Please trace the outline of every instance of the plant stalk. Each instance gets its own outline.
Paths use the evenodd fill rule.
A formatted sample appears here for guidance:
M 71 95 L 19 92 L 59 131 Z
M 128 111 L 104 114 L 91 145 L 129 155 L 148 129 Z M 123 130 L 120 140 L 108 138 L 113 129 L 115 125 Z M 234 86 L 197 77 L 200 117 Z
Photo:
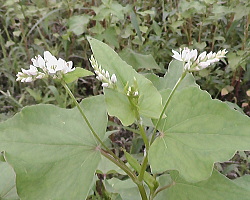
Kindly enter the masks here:
M 93 135 L 97 140 L 107 151 L 110 154 L 115 158 L 118 162 L 123 163 L 118 156 L 115 155 L 102 141 L 94 130 L 89 121 L 84 113 L 83 109 L 81 107 L 75 98 L 71 91 L 67 85 L 63 80 L 62 83 L 62 84 L 65 89 L 74 102 L 76 106 L 81 114 L 84 120 L 91 131 Z
M 164 114 L 166 109 L 169 104 L 171 99 L 175 92 L 178 87 L 183 79 L 184 79 L 187 73 L 187 71 L 184 71 L 181 76 L 176 83 L 169 96 L 167 100 L 161 113 L 159 118 L 156 123 L 156 126 L 155 126 L 153 134 L 150 141 L 150 145 L 152 144 L 155 138 L 156 133 L 160 122 Z
M 140 182 L 134 173 L 123 163 L 118 162 L 117 160 L 113 158 L 110 154 L 102 149 L 100 149 L 101 154 L 115 164 L 121 168 L 132 180 L 137 186 L 139 190 L 142 200 L 148 200 L 146 192 L 144 187 L 142 183 L 143 182 Z

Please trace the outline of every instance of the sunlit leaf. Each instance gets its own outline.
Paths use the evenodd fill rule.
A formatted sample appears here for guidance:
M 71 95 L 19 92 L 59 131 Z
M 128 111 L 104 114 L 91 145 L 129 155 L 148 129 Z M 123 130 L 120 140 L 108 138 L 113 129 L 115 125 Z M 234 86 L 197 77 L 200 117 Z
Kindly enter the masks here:
M 52 105 L 38 105 L 25 108 L 18 114 L 11 119 L 0 124 L 0 151 L 5 151 L 6 161 L 12 165 L 16 173 L 17 190 L 21 199 L 27 200 L 34 199 L 38 200 L 51 199 L 85 199 L 92 185 L 94 174 L 100 160 L 100 154 L 96 147 L 98 145 L 79 112 L 76 108 L 70 110 L 56 107 Z M 84 99 L 81 104 L 86 115 L 99 137 L 102 139 L 106 131 L 107 119 L 103 95 Z
M 238 200 L 236 199 L 244 200 L 248 200 L 250 195 L 250 176 L 244 176 L 233 181 L 227 178 L 218 172 L 213 170 L 212 176 L 207 180 L 196 183 L 189 183 L 178 176 L 178 172 L 171 175 L 174 180 L 173 185 L 156 196 L 155 200 L 160 200 L 164 199 L 173 200 L 185 200 L 189 199 L 196 200 L 220 200 L 224 199 L 229 200 Z M 171 183 L 168 176 L 165 175 L 160 177 L 160 182 L 163 186 L 167 185 Z
M 194 182 L 204 180 L 210 176 L 212 172 L 214 162 L 227 160 L 232 157 L 236 150 L 250 150 L 250 118 L 241 114 L 237 111 L 230 109 L 228 105 L 217 100 L 212 100 L 208 93 L 195 87 L 190 87 L 176 92 L 166 110 L 166 118 L 161 120 L 159 128 L 161 134 L 154 142 L 149 151 L 149 159 L 153 172 L 162 172 L 168 170 L 175 169 L 179 171 L 180 175 L 190 182 Z
M 130 125 L 136 120 L 136 116 L 134 111 L 129 102 L 128 98 L 124 92 L 124 88 L 127 83 L 131 86 L 134 82 L 135 77 L 138 83 L 139 96 L 139 100 L 138 107 L 140 115 L 152 118 L 158 118 L 162 110 L 161 96 L 160 94 L 150 81 L 143 76 L 139 74 L 129 65 L 120 58 L 117 53 L 112 50 L 109 46 L 93 38 L 88 39 L 92 49 L 94 55 L 99 64 L 100 65 L 111 74 L 115 74 L 117 78 L 117 87 L 119 91 L 108 89 L 104 90 L 108 111 L 110 115 L 116 116 L 121 120 L 124 125 Z

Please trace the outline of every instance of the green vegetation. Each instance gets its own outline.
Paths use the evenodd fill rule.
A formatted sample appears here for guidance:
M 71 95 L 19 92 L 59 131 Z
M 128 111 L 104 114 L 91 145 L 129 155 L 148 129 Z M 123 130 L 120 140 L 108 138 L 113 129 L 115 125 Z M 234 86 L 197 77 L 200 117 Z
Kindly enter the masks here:
M 21 68 L 28 69 L 31 63 L 30 59 L 47 50 L 57 57 L 73 61 L 75 67 L 83 68 L 92 71 L 89 61 L 92 52 L 86 37 L 90 36 L 106 43 L 116 51 L 120 57 L 142 75 L 137 79 L 144 81 L 145 77 L 152 81 L 157 90 L 160 82 L 150 72 L 163 76 L 167 72 L 169 64 L 172 59 L 172 49 L 187 47 L 207 52 L 227 49 L 228 53 L 226 58 L 218 64 L 194 73 L 196 81 L 202 89 L 207 90 L 212 97 L 225 101 L 233 108 L 250 116 L 250 41 L 249 37 L 250 13 L 250 2 L 243 0 L 230 0 L 226 1 L 210 0 L 182 0 L 140 1 L 126 0 L 121 1 L 103 0 L 61 0 L 34 0 L 30 1 L 22 0 L 6 0 L 0 7 L 0 43 L 1 47 L 0 56 L 0 121 L 5 121 L 26 106 L 36 104 L 53 104 L 62 108 L 74 108 L 74 103 L 61 84 L 54 79 L 44 80 L 38 80 L 33 83 L 24 83 L 16 82 L 16 75 Z M 137 154 L 137 160 L 142 159 L 143 138 L 132 133 L 138 127 L 134 124 L 128 127 L 123 127 L 117 118 L 110 118 L 108 124 L 108 131 L 104 137 L 109 137 L 114 153 L 125 160 L 124 149 L 131 154 Z M 117 177 L 121 180 L 126 179 L 126 175 L 118 170 L 109 171 L 111 165 L 104 162 L 103 166 L 98 168 L 98 180 L 89 195 L 89 199 L 115 198 L 120 185 L 109 177 Z M 250 173 L 249 152 L 238 152 L 230 161 L 223 163 L 216 163 L 215 168 L 228 177 L 233 179 Z M 91 76 L 68 84 L 78 101 L 87 97 L 103 93 L 100 82 Z M 118 116 L 124 125 L 131 124 L 136 117 L 126 119 L 127 114 L 125 110 L 122 117 Z M 151 102 L 154 107 L 153 111 L 163 109 L 159 106 L 160 97 Z M 142 104 L 142 112 L 147 112 L 147 106 Z M 110 98 L 110 105 L 116 105 L 114 99 Z M 162 177 L 162 182 L 168 182 L 168 177 Z M 143 90 L 153 89 L 145 85 Z M 154 144 L 151 151 L 157 150 Z M 97 102 L 102 102 L 99 98 L 95 97 Z M 120 111 L 114 107 L 112 112 Z M 215 171 L 212 176 L 219 177 Z M 122 181 L 129 186 L 130 182 Z M 203 184 L 212 185 L 209 181 Z M 160 148 L 164 149 L 164 145 L 160 144 Z M 104 95 L 114 95 L 108 92 Z M 145 83 L 150 85 L 148 79 Z M 112 184 L 118 187 L 111 187 Z M 154 166 L 158 166 L 157 161 Z

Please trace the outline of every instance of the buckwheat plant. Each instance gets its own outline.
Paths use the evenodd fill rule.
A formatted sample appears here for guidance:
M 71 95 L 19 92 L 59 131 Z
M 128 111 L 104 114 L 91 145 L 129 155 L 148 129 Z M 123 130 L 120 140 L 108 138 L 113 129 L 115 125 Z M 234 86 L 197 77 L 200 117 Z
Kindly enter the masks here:
M 29 83 L 39 79 L 51 78 L 59 80 L 76 105 L 74 109 L 64 109 L 51 105 L 39 105 L 26 107 L 12 118 L 0 124 L 0 149 L 2 153 L 0 164 L 1 169 L 7 172 L 8 176 L 2 176 L 0 183 L 0 195 L 12 196 L 12 199 L 68 199 L 92 199 L 99 198 L 103 199 L 146 200 L 184 200 L 188 199 L 197 200 L 225 199 L 230 200 L 242 199 L 247 200 L 250 194 L 250 179 L 248 175 L 235 180 L 230 180 L 218 172 L 214 167 L 214 163 L 228 160 L 233 156 L 236 150 L 250 150 L 250 121 L 248 117 L 233 109 L 225 103 L 218 100 L 213 100 L 206 91 L 202 91 L 195 82 L 192 72 L 204 69 L 226 57 L 226 49 L 208 53 L 186 48 L 182 49 L 178 52 L 173 50 L 173 58 L 164 77 L 159 77 L 153 74 L 147 75 L 138 73 L 118 56 L 109 46 L 93 38 L 88 38 L 93 54 L 90 58 L 90 63 L 96 76 L 103 88 L 103 94 L 86 98 L 79 103 L 67 85 L 81 77 L 95 74 L 82 68 L 75 68 L 71 61 L 67 62 L 61 58 L 57 59 L 48 51 L 44 51 L 44 57 L 40 56 L 33 58 L 29 69 L 22 69 L 17 75 L 17 81 Z M 118 149 L 124 153 L 122 157 L 115 153 L 110 144 L 107 130 L 109 118 L 112 125 L 112 131 L 119 131 L 122 123 L 122 128 L 131 130 L 143 144 L 139 142 L 128 152 L 124 149 Z M 103 174 L 101 184 L 95 189 L 96 173 Z M 115 117 L 120 120 L 120 124 L 115 124 L 108 116 Z M 135 146 L 139 151 L 132 151 Z M 109 172 L 114 175 L 108 177 Z

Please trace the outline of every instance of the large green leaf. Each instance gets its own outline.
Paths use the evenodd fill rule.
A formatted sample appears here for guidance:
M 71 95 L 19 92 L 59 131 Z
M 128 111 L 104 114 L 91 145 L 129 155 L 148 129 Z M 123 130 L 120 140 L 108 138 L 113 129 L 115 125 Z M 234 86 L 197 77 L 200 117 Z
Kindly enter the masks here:
M 207 92 L 203 91 L 196 87 L 190 87 L 176 92 L 166 110 L 166 118 L 161 120 L 159 128 L 161 134 L 154 142 L 150 148 L 149 153 L 149 159 L 153 172 L 162 172 L 166 170 L 177 169 L 180 173 L 180 175 L 190 182 L 195 182 L 207 179 L 211 175 L 214 162 L 227 160 L 232 157 L 236 150 L 250 150 L 250 118 L 236 111 L 232 110 L 228 105 L 217 100 L 212 100 L 210 96 Z
M 13 170 L 9 164 L 5 162 L 0 161 L 0 199 L 3 200 L 18 200 L 19 198 L 16 191 L 15 176 L 15 174 Z
M 109 89 L 104 90 L 108 111 L 110 115 L 116 116 L 121 120 L 124 125 L 130 125 L 135 121 L 136 117 L 135 113 L 129 102 L 127 97 L 123 91 L 125 86 L 128 82 L 131 86 L 134 82 L 135 77 L 138 83 L 139 94 L 140 96 L 138 106 L 140 115 L 152 118 L 158 118 L 163 108 L 161 101 L 161 96 L 160 94 L 150 81 L 143 76 L 139 74 L 129 65 L 120 58 L 117 53 L 112 50 L 109 46 L 97 40 L 92 38 L 88 38 L 90 44 L 94 55 L 99 64 L 100 65 L 111 74 L 116 74 L 117 80 L 117 85 L 119 92 L 115 90 Z
M 175 181 L 171 183 L 174 184 L 168 189 L 161 192 L 156 196 L 155 200 L 161 200 L 165 199 L 172 200 L 189 200 L 187 199 L 197 200 L 249 200 L 250 194 L 250 176 L 247 175 L 233 181 L 227 178 L 218 172 L 214 170 L 211 177 L 207 180 L 196 183 L 189 183 L 178 176 L 178 173 L 173 174 L 172 177 Z M 170 184 L 168 176 L 165 175 L 160 177 L 160 183 L 164 186 Z
M 0 151 L 5 151 L 6 160 L 12 165 L 16 173 L 17 189 L 19 195 L 21 199 L 27 200 L 34 199 L 38 200 L 51 199 L 59 199 L 63 200 L 74 199 L 85 199 L 92 185 L 94 174 L 100 160 L 100 154 L 97 148 L 97 144 L 89 129 L 76 108 L 70 110 L 56 107 L 52 105 L 38 105 L 25 108 L 18 114 L 11 119 L 0 124 Z M 103 139 L 107 123 L 107 116 L 103 96 L 98 96 L 85 99 L 81 104 L 86 115 L 99 137 Z

